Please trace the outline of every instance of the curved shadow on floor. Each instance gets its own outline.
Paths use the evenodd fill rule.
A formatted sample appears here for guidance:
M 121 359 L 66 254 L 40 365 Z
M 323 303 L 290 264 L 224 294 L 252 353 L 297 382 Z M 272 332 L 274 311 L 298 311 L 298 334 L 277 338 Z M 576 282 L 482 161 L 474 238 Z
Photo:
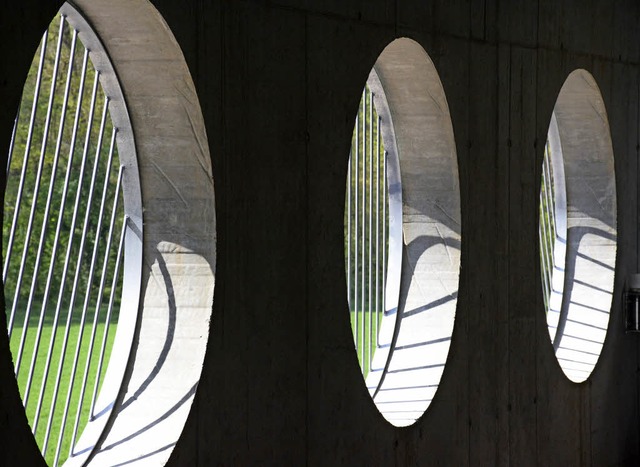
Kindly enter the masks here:
M 577 247 L 575 248 L 568 247 L 566 256 L 565 277 L 561 309 L 557 328 L 553 344 L 554 352 L 558 351 L 565 332 L 573 290 L 575 284 L 582 285 L 592 288 L 605 293 L 612 294 L 613 291 L 604 290 L 593 286 L 582 281 L 576 280 L 576 264 L 579 257 L 595 264 L 599 267 L 604 268 L 611 271 L 615 271 L 615 266 L 608 265 L 596 259 L 579 252 Z M 612 241 L 616 241 L 616 235 L 594 227 L 571 227 L 568 235 L 571 239 L 572 244 L 579 245 L 583 238 L 588 234 L 594 235 Z M 599 311 L 609 314 L 609 310 L 595 309 Z
M 164 343 L 156 363 L 151 371 L 131 397 L 122 403 L 119 411 L 123 411 L 143 393 L 151 383 L 160 371 L 166 360 L 174 339 L 176 323 L 176 314 L 177 310 L 176 303 L 175 294 L 171 278 L 164 259 L 158 251 L 155 258 L 157 260 L 159 268 L 163 278 L 167 293 L 168 313 L 169 318 Z
M 415 266 L 426 252 L 431 248 L 438 245 L 442 245 L 446 248 L 453 248 L 457 250 L 461 250 L 461 241 L 450 237 L 439 237 L 428 235 L 420 235 L 407 244 L 403 248 L 403 273 L 401 277 L 401 293 L 399 299 L 398 313 L 388 355 L 378 383 L 378 385 L 372 396 L 375 399 L 384 383 L 386 376 L 390 371 L 391 364 L 395 350 L 400 348 L 397 345 L 403 318 L 413 316 L 427 311 L 457 299 L 457 290 L 451 294 L 437 299 L 419 307 L 409 310 L 406 309 L 407 296 L 410 284 L 407 280 L 411 281 L 415 273 Z M 432 341 L 417 344 L 414 346 L 440 343 L 450 339 L 450 336 L 448 339 L 439 339 Z M 409 256 L 409 250 L 415 259 L 416 258 L 415 262 L 411 262 Z M 416 368 L 423 368 L 419 364 Z
M 193 397 L 197 388 L 197 382 L 190 389 L 180 400 L 151 423 L 131 434 L 102 448 L 101 451 L 106 451 L 126 442 L 131 440 L 152 428 L 169 417 L 174 413 L 192 397 Z
M 158 265 L 167 294 L 168 316 L 167 328 L 162 348 L 159 353 L 158 358 L 152 369 L 132 395 L 125 400 L 128 383 L 131 376 L 130 369 L 123 382 L 120 393 L 112 405 L 116 407 L 110 415 L 107 427 L 95 445 L 88 447 L 81 451 L 73 453 L 74 457 L 92 450 L 104 443 L 107 435 L 116 418 L 142 395 L 160 372 L 166 361 L 174 341 L 177 316 L 177 309 L 174 288 L 166 263 L 160 252 L 156 250 L 154 258 Z M 176 404 L 169 413 L 161 416 L 142 430 L 136 433 L 136 436 L 161 422 L 188 400 L 190 394 L 195 391 L 196 384 L 183 399 Z M 101 451 L 109 449 L 125 441 L 121 440 L 101 449 L 94 451 L 89 458 L 90 460 Z M 139 318 L 135 334 L 134 342 L 140 343 L 141 320 Z M 132 368 L 132 363 L 136 360 L 137 348 L 133 348 L 129 360 L 128 368 Z M 149 271 L 149 281 L 156 277 Z M 146 286 L 142 295 L 146 294 Z M 125 440 L 132 439 L 133 435 Z

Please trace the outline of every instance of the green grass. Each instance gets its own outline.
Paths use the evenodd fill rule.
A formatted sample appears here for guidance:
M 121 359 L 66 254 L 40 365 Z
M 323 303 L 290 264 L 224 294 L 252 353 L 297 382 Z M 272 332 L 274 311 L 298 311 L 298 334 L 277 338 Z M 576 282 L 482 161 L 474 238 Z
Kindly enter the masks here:
M 352 304 L 360 308 L 364 308 L 366 312 L 351 310 L 351 324 L 354 337 L 358 334 L 356 341 L 356 348 L 360 365 L 365 380 L 370 370 L 370 363 L 377 344 L 377 337 L 382 311 L 373 314 L 370 324 L 369 306 L 378 301 L 382 302 L 382 288 L 386 282 L 384 266 L 385 258 L 388 253 L 388 236 L 383 233 L 388 231 L 389 215 L 389 201 L 386 189 L 387 180 L 384 143 L 378 131 L 378 116 L 370 90 L 366 86 L 358 109 L 357 120 L 358 129 L 354 128 L 352 140 L 352 154 L 358 154 L 356 159 L 350 158 L 350 172 L 346 184 L 346 191 L 344 225 L 345 268 L 347 276 L 351 279 L 349 297 L 362 294 L 370 299 L 353 300 Z M 365 284 L 364 291 L 361 284 L 356 291 L 357 278 L 366 278 L 371 282 L 371 278 L 375 277 L 375 284 Z M 364 262 L 359 261 L 362 251 L 371 252 L 372 259 Z M 363 189 L 366 196 L 366 202 L 362 201 Z M 367 130 L 362 132 L 363 121 Z M 362 316 L 365 316 L 363 329 Z M 356 315 L 358 329 L 356 334 Z
M 102 291 L 102 314 L 111 289 L 117 244 L 116 238 L 107 256 L 109 266 L 106 279 L 88 273 L 93 246 L 97 241 L 103 249 L 107 242 L 109 208 L 101 215 L 100 196 L 88 196 L 92 185 L 89 169 L 96 164 L 97 170 L 93 187 L 106 186 L 108 204 L 123 193 L 116 193 L 119 163 L 116 149 L 111 166 L 108 163 L 109 144 L 98 145 L 100 129 L 100 112 L 91 113 L 91 84 L 96 74 L 94 67 L 89 65 L 84 87 L 79 86 L 84 49 L 78 40 L 76 54 L 69 53 L 73 35 L 70 26 L 63 31 L 59 70 L 54 74 L 60 17 L 58 13 L 47 33 L 48 44 L 45 50 L 39 98 L 34 102 L 41 46 L 35 55 L 24 86 L 4 195 L 3 258 L 9 263 L 4 282 L 7 310 L 11 309 L 10 301 L 17 297 L 18 310 L 10 342 L 15 363 L 20 346 L 27 295 L 42 301 L 49 281 L 47 275 L 50 267 L 53 280 L 50 290 L 67 290 L 58 301 L 71 302 L 70 290 L 80 291 L 70 327 L 66 352 L 62 353 L 68 307 L 62 307 L 51 352 L 51 362 L 45 388 L 41 391 L 54 323 L 53 296 L 49 297 L 40 343 L 38 348 L 26 411 L 30 424 L 35 427 L 36 408 L 40 399 L 44 402 L 37 424 L 36 439 L 42 449 L 50 414 L 52 431 L 47 444 L 45 459 L 52 465 L 59 438 L 63 440 L 59 464 L 67 458 L 79 404 L 81 417 L 77 438 L 87 423 L 94 387 L 98 378 L 97 367 L 105 326 L 110 330 L 101 374 L 106 370 L 115 332 L 115 324 L 105 324 L 103 315 L 97 322 L 93 352 L 88 356 L 94 308 L 89 309 L 89 322 L 82 327 L 78 306 L 86 290 L 90 292 L 91 304 L 96 302 L 97 284 L 102 281 L 107 285 Z M 30 367 L 32 362 L 41 303 L 31 306 L 33 315 L 29 320 L 20 367 L 17 377 L 23 401 Z M 83 334 L 75 378 L 70 382 L 81 325 Z M 63 258 L 69 244 L 68 258 L 81 258 L 82 269 L 74 271 Z M 114 232 L 119 232 L 124 218 L 123 203 L 119 202 Z M 69 96 L 63 92 L 67 79 L 67 69 L 71 61 L 76 69 L 71 76 Z M 53 400 L 59 364 L 63 360 L 64 364 L 53 412 Z M 87 358 L 91 361 L 84 398 L 80 401 Z M 68 389 L 72 388 L 67 421 L 62 427 Z M 96 97 L 95 109 L 103 108 L 106 97 L 101 90 Z M 89 142 L 85 174 L 82 168 L 84 146 L 81 141 Z M 55 122 L 64 121 L 63 132 L 58 134 L 60 126 L 52 123 L 46 132 L 47 115 Z M 48 204 L 47 189 L 54 173 L 56 177 L 51 198 Z M 105 139 L 113 131 L 113 125 L 109 117 L 104 128 Z M 77 118 L 78 124 L 75 145 L 70 131 Z M 26 153 L 28 166 L 22 183 L 21 176 Z M 78 238 L 82 236 L 87 240 L 81 252 Z M 56 83 L 56 93 L 50 97 L 51 83 Z M 40 150 L 46 133 L 47 138 L 44 152 Z M 15 213 L 16 230 L 10 234 Z M 89 216 L 86 225 L 81 222 L 86 212 Z M 36 179 L 42 179 L 40 187 L 36 192 Z M 105 252 L 99 249 L 97 258 L 103 258 Z M 7 252 L 10 237 L 13 242 L 11 250 Z M 18 198 L 19 186 L 23 187 L 22 196 Z M 22 269 L 26 275 L 19 281 Z M 65 100 L 69 104 L 63 114 Z M 78 209 L 73 206 L 77 197 Z M 43 167 L 39 178 L 38 167 Z M 110 323 L 118 321 L 115 315 Z M 55 151 L 59 141 L 60 151 Z M 113 304 L 117 314 L 118 304 Z M 32 223 L 33 231 L 27 228 Z
M 89 349 L 93 324 L 89 323 L 85 324 L 81 343 L 77 368 L 74 380 L 70 381 L 80 328 L 79 317 L 81 311 L 77 310 L 69 330 L 68 342 L 54 411 L 51 422 L 51 433 L 45 455 L 47 462 L 52 466 L 59 437 L 62 432 L 63 439 L 59 463 L 61 465 L 68 456 L 81 392 L 85 366 Z M 29 422 L 33 428 L 38 400 L 42 398 L 43 404 L 38 423 L 36 439 L 42 450 L 47 425 L 51 411 L 56 379 L 62 351 L 66 323 L 62 321 L 58 324 L 46 386 L 42 394 L 41 389 L 53 327 L 51 322 L 44 324 L 34 368 L 34 373 L 26 412 Z M 78 428 L 77 440 L 88 420 L 92 395 L 97 379 L 97 368 L 103 337 L 105 322 L 97 322 L 96 333 L 84 397 L 82 401 L 80 421 Z M 24 401 L 25 388 L 35 345 L 37 327 L 37 319 L 31 319 L 27 330 L 23 355 L 18 376 L 18 384 Z M 21 326 L 14 327 L 10 342 L 14 363 L 18 354 L 22 331 L 22 317 L 15 322 Z M 105 358 L 100 377 L 100 382 L 104 375 L 115 334 L 116 323 L 109 324 Z M 68 415 L 63 432 L 61 428 L 67 395 L 71 383 L 72 389 Z
M 360 365 L 365 380 L 369 372 L 371 359 L 377 345 L 377 338 L 383 313 L 381 312 L 377 313 L 377 323 L 375 322 L 376 318 L 375 313 L 372 317 L 370 324 L 369 313 L 358 312 L 358 321 L 356 322 L 356 314 L 353 310 L 350 312 L 351 324 L 351 328 L 354 336 L 356 336 L 356 324 L 358 327 L 358 339 L 356 343 L 356 349 Z M 363 325 L 362 316 L 365 316 L 364 323 L 364 346 L 361 335 Z

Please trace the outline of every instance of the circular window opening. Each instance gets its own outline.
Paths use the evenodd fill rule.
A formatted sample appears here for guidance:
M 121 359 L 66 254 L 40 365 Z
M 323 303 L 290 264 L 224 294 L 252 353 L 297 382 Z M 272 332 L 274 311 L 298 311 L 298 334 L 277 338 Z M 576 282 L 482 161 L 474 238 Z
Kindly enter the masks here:
M 616 249 L 616 191 L 613 152 L 606 110 L 596 82 L 589 72 L 579 69 L 569 75 L 560 91 L 552 116 L 544 152 L 540 198 L 539 239 L 543 296 L 550 338 L 558 361 L 565 375 L 574 382 L 586 381 L 598 360 L 606 336 L 613 291 Z
M 18 383 L 33 432 L 49 465 L 126 465 L 140 459 L 159 466 L 166 463 L 186 421 L 201 373 L 212 309 L 215 265 L 215 215 L 211 159 L 199 101 L 181 50 L 157 10 L 146 0 L 80 0 L 64 5 L 44 36 L 28 77 L 12 137 L 5 196 L 3 235 L 4 277 L 9 332 Z M 145 219 L 143 231 L 142 199 Z
M 405 426 L 414 423 L 429 406 L 439 385 L 448 354 L 454 322 L 460 265 L 460 195 L 455 145 L 452 126 L 445 94 L 434 65 L 422 47 L 411 39 L 401 38 L 387 46 L 374 65 L 363 92 L 355 123 L 348 169 L 345 209 L 345 261 L 349 306 L 356 351 L 366 385 L 379 411 L 392 425 Z
M 103 410 L 97 402 L 117 331 L 119 318 L 128 326 L 137 313 L 137 300 L 122 303 L 122 296 L 139 297 L 141 260 L 139 240 L 127 233 L 133 229 L 141 230 L 141 208 L 136 156 L 132 146 L 115 142 L 132 134 L 113 68 L 106 61 L 95 67 L 85 41 L 97 43 L 97 38 L 77 11 L 67 3 L 62 9 L 43 36 L 26 81 L 11 141 L 5 193 L 3 233 L 3 279 L 9 320 L 8 328 L 16 375 L 29 422 L 44 457 L 50 465 L 58 465 L 66 460 L 90 419 Z M 128 333 L 130 349 L 132 333 Z M 113 121 L 124 122 L 117 127 Z

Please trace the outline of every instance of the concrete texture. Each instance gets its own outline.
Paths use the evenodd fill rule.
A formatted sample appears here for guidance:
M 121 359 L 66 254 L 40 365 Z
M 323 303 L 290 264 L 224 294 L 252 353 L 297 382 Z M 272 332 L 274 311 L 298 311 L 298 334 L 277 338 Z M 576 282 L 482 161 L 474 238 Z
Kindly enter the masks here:
M 639 270 L 638 185 L 640 5 L 631 0 L 612 3 L 598 0 L 530 1 L 357 1 L 279 0 L 187 1 L 157 0 L 153 2 L 175 36 L 189 67 L 202 108 L 216 188 L 217 248 L 212 323 L 200 382 L 183 432 L 168 462 L 170 466 L 246 465 L 595 465 L 637 465 L 640 461 L 637 336 L 623 334 L 621 298 L 626 276 Z M 447 98 L 457 147 L 460 178 L 462 231 L 460 288 L 454 333 L 437 397 L 417 424 L 401 429 L 391 426 L 377 410 L 363 382 L 350 332 L 343 257 L 344 190 L 353 119 L 367 75 L 384 47 L 397 37 L 411 37 L 428 52 L 439 74 Z M 539 182 L 544 143 L 556 98 L 568 74 L 579 67 L 590 72 L 598 84 L 608 115 L 616 172 L 618 245 L 611 318 L 599 362 L 587 382 L 577 385 L 566 378 L 553 353 L 543 309 L 537 244 Z M 11 3 L 11 15 L 0 15 L 0 102 L 0 154 L 6 154 L 21 87 L 42 31 L 56 12 L 55 1 L 29 0 Z M 0 336 L 0 465 L 42 465 L 25 419 L 14 378 L 6 334 Z

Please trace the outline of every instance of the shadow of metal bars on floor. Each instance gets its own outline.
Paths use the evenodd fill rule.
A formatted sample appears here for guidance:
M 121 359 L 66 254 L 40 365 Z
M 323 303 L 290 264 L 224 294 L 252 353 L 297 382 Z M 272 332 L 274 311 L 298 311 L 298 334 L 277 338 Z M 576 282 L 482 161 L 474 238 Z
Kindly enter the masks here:
M 29 422 L 45 459 L 51 465 L 59 465 L 67 458 L 93 412 L 102 377 L 107 366 L 119 311 L 125 219 L 121 186 L 124 170 L 119 165 L 116 143 L 117 131 L 109 117 L 110 98 L 105 95 L 100 84 L 100 72 L 95 69 L 77 31 L 59 13 L 43 37 L 27 78 L 11 141 L 5 195 L 3 233 L 3 275 L 9 335 L 17 379 Z
M 539 234 L 540 264 L 543 298 L 550 336 L 553 343 L 559 340 L 557 334 L 561 312 L 565 283 L 565 267 L 567 252 L 567 197 L 563 155 L 555 114 L 552 118 L 544 151 L 541 180 L 539 220 Z

